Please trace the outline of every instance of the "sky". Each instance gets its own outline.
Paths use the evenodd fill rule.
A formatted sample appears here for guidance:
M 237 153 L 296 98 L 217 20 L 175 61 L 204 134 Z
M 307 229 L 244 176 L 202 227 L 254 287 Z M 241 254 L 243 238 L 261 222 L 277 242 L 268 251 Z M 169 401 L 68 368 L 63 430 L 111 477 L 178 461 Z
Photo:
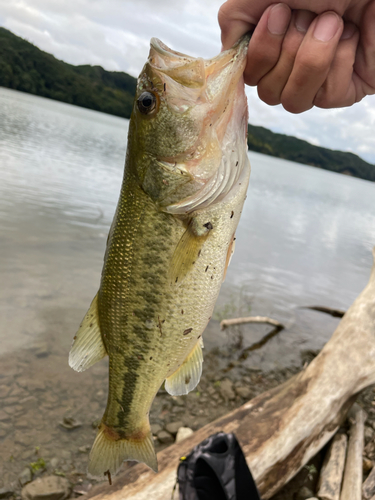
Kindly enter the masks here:
M 100 65 L 107 70 L 124 71 L 137 77 L 148 55 L 150 37 L 157 37 L 173 49 L 193 56 L 212 57 L 221 51 L 220 31 L 217 21 L 217 13 L 223 0 L 0 0 L 0 25 L 31 42 L 43 50 L 68 63 Z M 249 103 L 250 124 L 263 126 L 273 131 L 295 136 L 321 146 L 338 150 L 354 152 L 369 162 L 375 164 L 375 96 L 366 97 L 362 102 L 349 108 L 329 110 L 313 109 L 298 115 L 289 114 L 280 106 L 271 107 L 260 101 L 255 88 L 246 87 Z

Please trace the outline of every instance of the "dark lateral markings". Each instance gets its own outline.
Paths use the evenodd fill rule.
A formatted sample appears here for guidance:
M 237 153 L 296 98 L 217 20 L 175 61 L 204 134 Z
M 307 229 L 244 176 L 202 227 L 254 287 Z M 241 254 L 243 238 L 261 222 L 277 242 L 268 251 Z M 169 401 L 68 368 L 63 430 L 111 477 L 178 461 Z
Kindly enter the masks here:
M 183 335 L 186 335 L 190 333 L 193 329 L 194 328 L 190 328 L 186 329 L 183 333 Z

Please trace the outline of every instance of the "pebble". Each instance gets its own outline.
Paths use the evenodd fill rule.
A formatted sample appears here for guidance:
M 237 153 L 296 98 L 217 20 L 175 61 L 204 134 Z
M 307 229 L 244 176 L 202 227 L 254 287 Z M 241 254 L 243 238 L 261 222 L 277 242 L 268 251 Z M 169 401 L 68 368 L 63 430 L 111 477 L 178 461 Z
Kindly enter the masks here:
M 3 385 L 1 385 L 0 388 L 0 398 L 4 398 L 7 397 L 10 391 L 10 387 Z
M 45 384 L 43 381 L 35 379 L 28 378 L 26 379 L 19 378 L 17 381 L 19 385 L 23 388 L 27 388 L 29 391 L 40 390 L 45 390 Z
M 307 500 L 313 498 L 314 498 L 314 494 L 310 489 L 305 486 L 303 486 L 298 492 L 296 496 L 296 500 Z
M 246 399 L 250 398 L 251 394 L 251 390 L 249 387 L 243 386 L 239 386 L 241 387 L 236 387 L 235 389 L 238 395 L 243 398 Z
M 73 489 L 73 492 L 79 495 L 84 495 L 88 493 L 91 489 L 92 488 L 92 484 L 87 482 L 85 482 L 81 484 L 77 484 Z
M 366 443 L 371 440 L 373 439 L 375 433 L 374 429 L 368 426 L 365 426 L 364 434 L 365 440 Z
M 173 399 L 172 400 L 173 404 L 181 407 L 185 406 L 185 401 L 181 397 L 177 397 L 175 396 L 171 398 Z
M 63 459 L 68 460 L 71 458 L 71 452 L 68 450 L 62 450 L 60 454 Z
M 65 500 L 70 494 L 71 489 L 69 481 L 65 478 L 58 476 L 47 476 L 45 477 L 37 478 L 36 480 L 26 485 L 22 490 L 21 494 L 22 500 Z
M 369 441 L 365 447 L 365 454 L 368 458 L 373 459 L 375 458 L 375 445 L 374 441 Z
M 157 424 L 151 424 L 151 431 L 153 435 L 157 435 L 159 431 L 160 432 L 162 430 L 162 426 L 156 423 Z
M 175 422 L 171 422 L 169 423 L 165 426 L 165 430 L 169 433 L 173 435 L 176 435 L 179 429 L 183 427 L 183 423 L 182 421 L 179 421 Z
M 19 402 L 19 398 L 15 397 L 7 397 L 3 402 L 4 405 L 13 405 Z
M 51 468 L 55 469 L 58 465 L 60 463 L 60 459 L 56 457 L 55 457 L 50 460 L 50 464 Z
M 168 432 L 164 430 L 161 430 L 157 435 L 159 441 L 163 444 L 172 444 L 174 441 L 174 439 L 172 435 Z
M 91 446 L 89 445 L 85 445 L 78 448 L 78 449 L 80 453 L 88 453 L 90 450 Z
M 82 426 L 82 423 L 74 418 L 75 417 L 64 417 L 62 421 L 60 422 L 59 423 L 60 426 L 68 430 L 72 430 L 78 428 Z
M 374 465 L 373 461 L 366 457 L 363 457 L 363 472 L 366 473 L 372 469 Z
M 32 479 L 32 473 L 30 469 L 29 468 L 25 468 L 18 476 L 18 480 L 21 486 L 23 486 L 30 482 Z
M 4 408 L 4 411 L 9 415 L 13 415 L 17 413 L 22 412 L 23 408 L 22 406 L 17 405 L 15 406 L 9 406 Z
M 4 488 L 0 488 L 0 499 L 6 499 L 12 496 L 13 496 L 14 492 L 12 489 L 6 487 Z
M 182 441 L 188 437 L 193 434 L 194 431 L 191 428 L 187 427 L 180 427 L 177 433 L 175 442 L 178 443 Z
M 234 400 L 236 396 L 234 391 L 233 390 L 233 384 L 229 379 L 225 379 L 221 382 L 220 387 L 220 392 L 224 400 L 227 402 L 231 400 Z
M 35 345 L 32 349 L 32 350 L 37 358 L 42 358 L 47 357 L 50 353 L 47 343 L 43 342 L 42 342 L 39 344 Z
M 94 429 L 97 429 L 101 422 L 101 421 L 100 417 L 99 419 L 94 420 L 91 425 L 92 425 L 93 430 Z
M 37 399 L 33 396 L 29 396 L 24 398 L 19 401 L 19 404 L 22 405 L 22 408 L 27 410 L 35 408 L 38 404 L 38 403 Z
M 22 418 L 24 419 L 17 419 L 14 424 L 15 428 L 20 429 L 29 429 L 30 425 L 30 421 L 26 418 Z
M 5 421 L 10 419 L 9 415 L 8 415 L 2 410 L 0 410 L 0 421 Z

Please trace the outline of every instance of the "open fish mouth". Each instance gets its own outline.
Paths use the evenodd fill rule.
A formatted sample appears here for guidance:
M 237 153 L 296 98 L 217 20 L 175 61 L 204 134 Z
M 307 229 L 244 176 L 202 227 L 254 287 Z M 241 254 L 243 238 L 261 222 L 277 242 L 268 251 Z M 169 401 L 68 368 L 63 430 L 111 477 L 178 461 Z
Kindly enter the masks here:
M 213 203 L 221 201 L 237 182 L 247 159 L 243 146 L 247 131 L 248 114 L 246 97 L 244 92 L 243 73 L 246 62 L 247 49 L 251 34 L 246 34 L 232 48 L 211 59 L 194 58 L 170 49 L 158 39 L 152 38 L 149 60 L 151 71 L 159 75 L 168 93 L 168 106 L 177 114 L 189 113 L 200 126 L 200 131 L 195 142 L 179 156 L 157 158 L 158 163 L 165 168 L 174 170 L 192 177 L 196 184 L 196 191 L 188 197 L 163 207 L 168 213 L 185 214 L 208 206 Z

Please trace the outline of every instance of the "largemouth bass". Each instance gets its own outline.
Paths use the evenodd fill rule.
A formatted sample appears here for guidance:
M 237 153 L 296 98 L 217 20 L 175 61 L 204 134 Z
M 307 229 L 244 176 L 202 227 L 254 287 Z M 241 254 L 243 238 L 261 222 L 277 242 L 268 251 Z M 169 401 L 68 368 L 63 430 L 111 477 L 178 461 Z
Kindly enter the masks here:
M 139 77 L 133 111 L 130 121 L 124 177 L 120 197 L 108 238 L 100 287 L 74 339 L 69 359 L 70 366 L 77 371 L 83 371 L 108 354 L 109 358 L 109 388 L 107 405 L 90 455 L 88 472 L 93 476 L 104 478 L 108 473 L 115 474 L 124 460 L 140 460 L 157 472 L 157 462 L 149 420 L 150 407 L 162 383 L 171 395 L 184 395 L 196 387 L 202 372 L 202 334 L 210 318 L 234 248 L 235 232 L 246 195 L 250 172 L 246 141 L 248 114 L 242 74 L 244 69 L 249 36 L 245 36 L 231 49 L 212 59 L 193 58 L 172 50 L 156 39 L 152 39 L 149 57 Z

